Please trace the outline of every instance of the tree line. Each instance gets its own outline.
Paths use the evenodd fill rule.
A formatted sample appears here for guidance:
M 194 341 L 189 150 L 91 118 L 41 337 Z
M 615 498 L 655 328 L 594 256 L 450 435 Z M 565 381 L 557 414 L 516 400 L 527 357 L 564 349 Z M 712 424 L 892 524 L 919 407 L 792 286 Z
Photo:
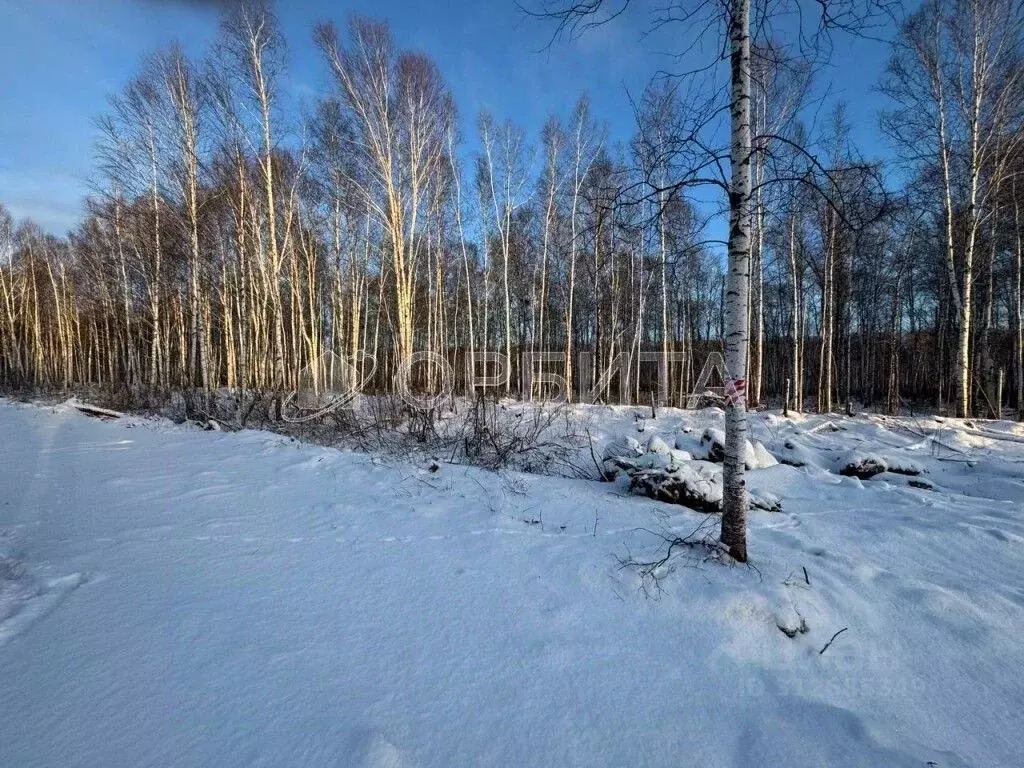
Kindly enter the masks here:
M 522 391 L 521 355 L 545 353 L 537 371 L 557 372 L 573 385 L 595 385 L 607 371 L 607 400 L 647 400 L 666 376 L 669 404 L 683 405 L 709 352 L 723 347 L 726 273 L 712 223 L 724 215 L 695 196 L 701 184 L 728 189 L 728 137 L 713 145 L 723 120 L 718 103 L 680 78 L 656 78 L 635 102 L 636 131 L 629 141 L 613 141 L 585 97 L 530 136 L 516 122 L 478 114 L 470 152 L 453 96 L 436 64 L 424 55 L 398 48 L 385 23 L 356 16 L 341 30 L 326 22 L 312 33 L 332 85 L 299 119 L 288 109 L 286 47 L 270 4 L 251 1 L 233 8 L 207 58 L 192 61 L 175 46 L 151 56 L 97 121 L 98 157 L 94 190 L 81 225 L 62 238 L 0 211 L 0 376 L 6 389 L 100 387 L 148 394 L 226 388 L 276 393 L 332 387 L 334 359 L 377 361 L 368 386 L 381 392 L 394 388 L 394 374 L 414 353 L 430 352 L 451 362 L 459 393 L 473 387 L 466 370 L 485 375 L 494 394 L 538 398 L 541 386 Z M 891 100 L 878 125 L 893 147 L 893 160 L 866 159 L 854 144 L 847 112 L 840 104 L 819 124 L 805 123 L 813 73 L 804 59 L 771 40 L 754 40 L 751 58 L 749 256 L 747 402 L 829 411 L 853 402 L 892 412 L 909 407 L 988 416 L 1024 407 L 1022 288 L 1021 72 L 1020 9 L 1008 0 L 928 0 L 901 23 L 879 87 Z M 411 369 L 415 388 L 437 388 L 442 371 L 426 362 Z M 590 352 L 593 364 L 579 369 L 580 351 Z

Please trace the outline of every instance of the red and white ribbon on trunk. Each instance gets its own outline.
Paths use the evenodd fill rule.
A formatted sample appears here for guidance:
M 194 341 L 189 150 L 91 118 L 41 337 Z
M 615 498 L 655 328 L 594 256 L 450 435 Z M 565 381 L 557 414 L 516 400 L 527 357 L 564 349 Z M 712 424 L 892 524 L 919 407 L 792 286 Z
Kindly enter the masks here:
M 741 406 L 745 404 L 745 388 L 746 384 L 744 379 L 727 379 L 725 382 L 725 395 L 729 404 L 733 406 Z

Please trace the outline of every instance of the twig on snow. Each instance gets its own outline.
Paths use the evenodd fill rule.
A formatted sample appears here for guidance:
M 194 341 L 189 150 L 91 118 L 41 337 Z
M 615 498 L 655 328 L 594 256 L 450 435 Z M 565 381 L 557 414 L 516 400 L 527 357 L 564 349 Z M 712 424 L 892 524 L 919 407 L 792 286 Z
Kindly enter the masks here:
M 643 561 L 637 559 L 630 554 L 625 557 L 617 557 L 619 570 L 632 569 L 641 579 L 640 590 L 646 596 L 650 596 L 648 587 L 652 585 L 656 594 L 662 592 L 661 580 L 674 570 L 676 563 L 671 563 L 675 550 L 682 547 L 690 548 L 702 547 L 707 550 L 707 556 L 683 563 L 683 567 L 696 567 L 701 562 L 722 557 L 724 553 L 719 543 L 712 534 L 714 518 L 708 517 L 686 536 L 672 536 L 642 528 L 638 529 L 661 538 L 667 546 L 661 555 L 655 559 Z
M 848 630 L 848 627 L 844 627 L 835 633 L 829 641 L 823 646 L 819 652 L 819 656 L 823 654 L 829 648 L 839 635 Z

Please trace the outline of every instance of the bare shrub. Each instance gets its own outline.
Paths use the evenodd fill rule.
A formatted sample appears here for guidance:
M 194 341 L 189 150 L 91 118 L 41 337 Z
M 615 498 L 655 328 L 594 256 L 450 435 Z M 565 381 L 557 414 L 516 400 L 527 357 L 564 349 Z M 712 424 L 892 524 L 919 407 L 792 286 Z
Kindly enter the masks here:
M 564 405 L 532 405 L 511 407 L 495 398 L 481 394 L 472 402 L 463 418 L 447 438 L 452 443 L 451 460 L 491 469 L 512 469 L 531 473 L 590 478 L 593 474 L 577 460 L 578 451 L 588 440 L 578 428 Z
M 123 412 L 162 416 L 179 423 L 190 422 L 211 429 L 236 430 L 250 428 L 267 429 L 309 442 L 407 458 L 421 457 L 484 468 L 600 480 L 600 467 L 585 452 L 593 447 L 585 425 L 564 405 L 512 403 L 484 393 L 472 400 L 455 398 L 429 408 L 414 407 L 395 394 L 361 395 L 308 421 L 281 418 L 281 392 L 269 389 L 180 390 L 173 392 L 123 386 L 80 392 L 80 396 L 98 405 Z

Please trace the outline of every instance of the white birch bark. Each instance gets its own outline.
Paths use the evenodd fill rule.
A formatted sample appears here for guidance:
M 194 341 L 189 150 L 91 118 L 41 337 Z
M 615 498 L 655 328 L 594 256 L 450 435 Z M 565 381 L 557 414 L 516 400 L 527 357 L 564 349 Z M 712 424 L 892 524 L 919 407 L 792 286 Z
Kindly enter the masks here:
M 748 339 L 748 306 L 750 275 L 750 232 L 751 168 L 749 0 L 732 0 L 729 22 L 729 35 L 731 54 L 731 155 L 730 226 L 728 248 L 728 268 L 724 310 L 726 376 L 739 386 L 745 386 Z M 745 484 L 743 454 L 747 430 L 745 398 L 733 397 L 727 402 L 725 415 L 726 441 L 723 465 L 723 501 L 721 539 L 733 557 L 743 563 L 747 560 L 746 529 L 747 489 Z

